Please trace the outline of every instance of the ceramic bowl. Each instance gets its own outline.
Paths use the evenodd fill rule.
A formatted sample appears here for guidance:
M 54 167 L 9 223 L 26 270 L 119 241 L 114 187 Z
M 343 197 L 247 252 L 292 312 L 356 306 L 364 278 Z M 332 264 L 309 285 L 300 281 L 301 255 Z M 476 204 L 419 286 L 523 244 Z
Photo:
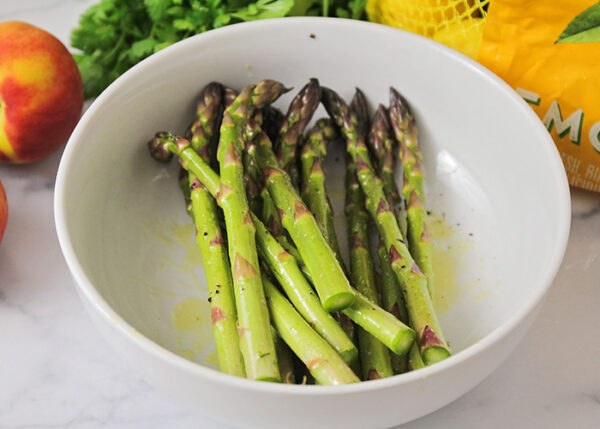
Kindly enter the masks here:
M 463 395 L 492 372 L 509 355 L 530 326 L 560 264 L 566 246 L 570 221 L 569 189 L 560 157 L 544 126 L 522 99 L 495 75 L 464 56 L 430 40 L 398 30 L 365 22 L 312 18 L 293 18 L 240 24 L 194 36 L 150 57 L 124 74 L 95 100 L 72 134 L 61 161 L 56 184 L 55 203 L 56 226 L 61 247 L 86 309 L 108 342 L 156 386 L 212 418 L 245 428 L 380 428 L 400 424 L 430 413 Z M 178 164 L 162 165 L 149 158 L 146 143 L 158 129 L 182 133 L 192 118 L 195 98 L 203 86 L 214 79 L 237 89 L 268 77 L 298 89 L 313 76 L 349 100 L 356 86 L 363 90 L 373 108 L 388 101 L 389 86 L 397 88 L 409 101 L 419 127 L 436 250 L 436 302 L 442 326 L 454 352 L 451 358 L 421 370 L 384 379 L 343 386 L 286 385 L 252 381 L 225 375 L 214 369 L 214 354 L 201 258 L 193 240 L 193 230 L 177 186 Z M 326 169 L 340 237 L 343 237 L 343 153 L 339 147 L 328 157 Z M 276 104 L 284 109 L 295 91 L 291 91 Z

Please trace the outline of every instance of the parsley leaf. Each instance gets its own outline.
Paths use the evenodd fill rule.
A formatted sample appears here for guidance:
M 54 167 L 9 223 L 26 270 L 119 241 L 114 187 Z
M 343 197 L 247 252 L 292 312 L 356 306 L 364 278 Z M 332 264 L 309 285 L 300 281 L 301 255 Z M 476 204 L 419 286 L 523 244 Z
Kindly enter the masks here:
M 249 21 L 253 20 L 284 17 L 290 10 L 294 4 L 294 0 L 260 0 L 255 3 L 251 4 L 235 13 L 231 15 L 244 21 Z

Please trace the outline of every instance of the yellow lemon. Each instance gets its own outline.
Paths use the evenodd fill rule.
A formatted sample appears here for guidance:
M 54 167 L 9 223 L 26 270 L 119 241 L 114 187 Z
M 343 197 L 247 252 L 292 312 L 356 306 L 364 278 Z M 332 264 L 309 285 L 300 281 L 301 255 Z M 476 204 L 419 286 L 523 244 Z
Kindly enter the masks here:
M 476 58 L 482 38 L 484 21 L 486 14 L 484 7 L 491 0 L 368 0 L 366 11 L 370 21 L 388 25 L 425 36 L 447 45 L 471 57 Z
M 480 18 L 473 18 L 460 21 L 453 22 L 442 28 L 433 35 L 432 39 L 453 48 L 476 60 L 483 35 L 484 19 Z
M 430 37 L 442 26 L 455 20 L 460 20 L 469 16 L 479 8 L 477 0 L 369 0 L 366 9 L 369 20 Z

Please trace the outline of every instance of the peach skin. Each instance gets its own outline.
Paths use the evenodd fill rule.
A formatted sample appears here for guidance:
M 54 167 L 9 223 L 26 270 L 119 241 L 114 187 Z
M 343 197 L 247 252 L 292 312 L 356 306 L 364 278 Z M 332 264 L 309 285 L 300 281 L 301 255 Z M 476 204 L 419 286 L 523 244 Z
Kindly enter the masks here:
M 72 56 L 64 45 L 50 33 L 27 23 L 14 21 L 0 23 L 0 162 L 25 163 L 36 161 L 45 157 L 65 144 L 80 117 L 84 99 L 82 81 L 78 68 Z

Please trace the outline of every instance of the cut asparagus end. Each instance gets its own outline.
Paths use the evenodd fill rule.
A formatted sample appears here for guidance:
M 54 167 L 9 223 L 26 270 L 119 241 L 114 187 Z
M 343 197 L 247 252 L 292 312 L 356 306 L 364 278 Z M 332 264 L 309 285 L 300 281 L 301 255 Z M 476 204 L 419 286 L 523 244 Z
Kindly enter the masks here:
M 355 347 L 342 351 L 339 353 L 342 358 L 346 363 L 350 365 L 358 359 L 358 349 Z
M 439 362 L 451 356 L 450 351 L 446 347 L 440 346 L 432 346 L 425 349 L 422 353 L 422 359 L 426 365 L 431 365 L 435 363 Z
M 406 329 L 405 330 L 399 331 L 393 341 L 392 346 L 392 350 L 395 354 L 400 355 L 406 354 L 414 343 L 416 339 L 416 335 L 413 329 Z
M 329 312 L 340 311 L 347 308 L 353 304 L 355 300 L 355 295 L 351 292 L 342 291 L 329 296 L 322 299 L 322 303 L 324 308 Z

